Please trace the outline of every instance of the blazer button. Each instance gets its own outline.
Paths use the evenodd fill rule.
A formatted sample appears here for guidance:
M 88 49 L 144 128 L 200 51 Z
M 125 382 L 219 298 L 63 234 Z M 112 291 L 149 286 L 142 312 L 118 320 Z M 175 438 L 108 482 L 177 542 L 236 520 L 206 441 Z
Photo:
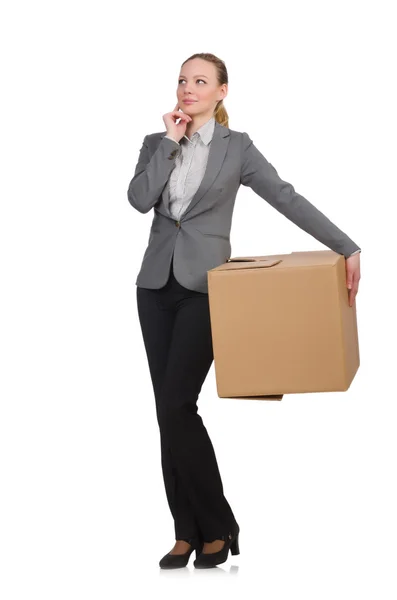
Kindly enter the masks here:
M 180 227 L 180 221 L 176 221 L 175 224 L 177 227 Z
M 173 157 L 177 154 L 178 150 L 173 150 L 168 158 L 169 159 L 175 158 Z

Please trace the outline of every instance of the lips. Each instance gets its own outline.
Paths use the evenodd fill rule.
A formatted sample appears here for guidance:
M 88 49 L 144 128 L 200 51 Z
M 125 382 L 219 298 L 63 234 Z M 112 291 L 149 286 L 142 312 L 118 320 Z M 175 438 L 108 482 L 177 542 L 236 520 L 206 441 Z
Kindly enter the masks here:
M 187 98 L 182 101 L 186 103 L 192 103 L 197 101 L 190 99 Z

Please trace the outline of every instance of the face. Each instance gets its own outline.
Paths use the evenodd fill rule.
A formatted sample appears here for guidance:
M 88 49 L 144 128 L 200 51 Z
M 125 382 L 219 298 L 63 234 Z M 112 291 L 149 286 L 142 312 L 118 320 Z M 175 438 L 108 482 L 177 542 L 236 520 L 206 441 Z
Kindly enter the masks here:
M 195 58 L 190 60 L 182 66 L 178 80 L 177 95 L 179 106 L 183 112 L 192 116 L 202 114 L 212 114 L 214 111 L 218 102 L 226 97 L 227 93 L 227 84 L 219 85 L 217 78 L 217 72 L 214 64 L 199 58 Z M 194 101 L 189 104 L 184 102 L 187 98 Z

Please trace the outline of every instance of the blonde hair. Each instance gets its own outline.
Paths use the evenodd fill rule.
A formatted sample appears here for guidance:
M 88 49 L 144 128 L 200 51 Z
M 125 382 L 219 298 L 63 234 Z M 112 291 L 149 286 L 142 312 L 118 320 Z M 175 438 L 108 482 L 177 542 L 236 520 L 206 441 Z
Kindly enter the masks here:
M 181 66 L 182 66 L 191 59 L 198 58 L 205 60 L 214 64 L 216 68 L 217 72 L 218 85 L 228 84 L 228 75 L 226 67 L 224 61 L 217 57 L 213 54 L 209 53 L 196 53 L 191 56 L 183 62 Z M 229 127 L 229 119 L 228 114 L 225 107 L 222 98 L 217 104 L 214 113 L 214 117 L 217 122 L 224 126 Z

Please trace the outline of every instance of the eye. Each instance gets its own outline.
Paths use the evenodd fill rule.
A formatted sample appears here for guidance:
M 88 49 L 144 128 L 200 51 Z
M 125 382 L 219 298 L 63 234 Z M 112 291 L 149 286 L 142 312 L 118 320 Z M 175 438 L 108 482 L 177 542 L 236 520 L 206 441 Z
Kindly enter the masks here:
M 178 80 L 178 84 L 182 83 L 180 82 L 182 81 L 186 81 L 182 78 Z M 197 79 L 196 81 L 202 81 L 205 83 L 207 82 L 201 79 Z

